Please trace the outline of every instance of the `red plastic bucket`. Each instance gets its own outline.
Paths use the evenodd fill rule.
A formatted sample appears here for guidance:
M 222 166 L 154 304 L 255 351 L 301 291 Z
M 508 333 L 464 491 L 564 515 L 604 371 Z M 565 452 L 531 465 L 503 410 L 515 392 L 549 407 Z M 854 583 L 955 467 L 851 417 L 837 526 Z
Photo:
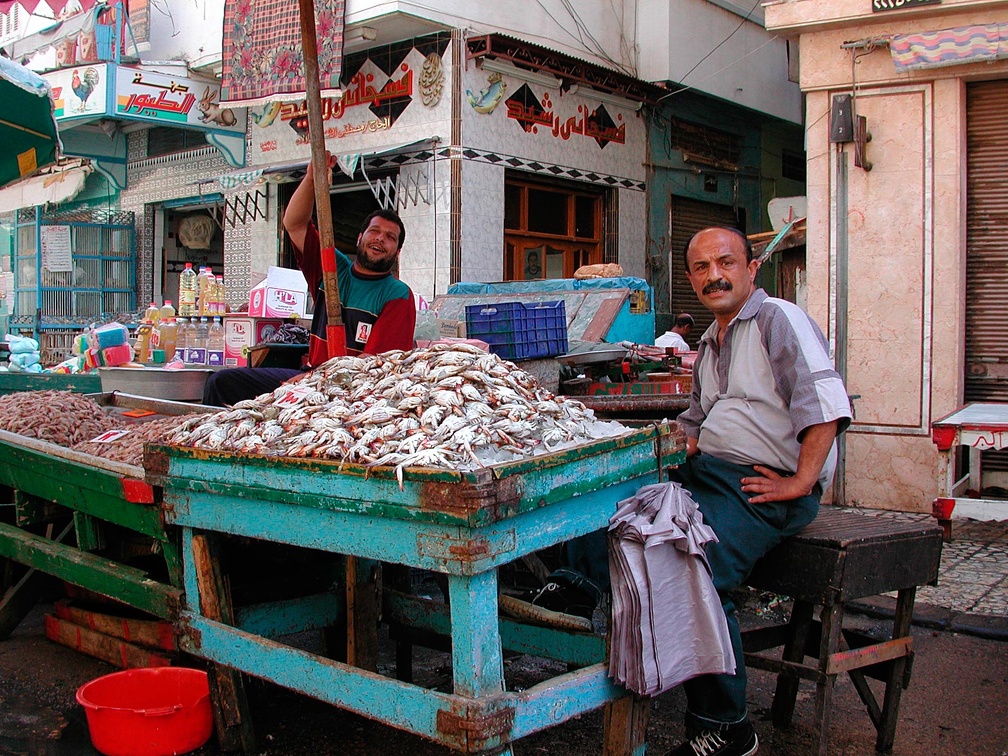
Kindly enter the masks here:
M 94 748 L 107 756 L 173 756 L 190 752 L 204 745 L 212 735 L 213 722 L 207 675 L 205 671 L 178 667 L 129 669 L 89 681 L 77 690 L 76 699 L 85 709 L 90 735 Z

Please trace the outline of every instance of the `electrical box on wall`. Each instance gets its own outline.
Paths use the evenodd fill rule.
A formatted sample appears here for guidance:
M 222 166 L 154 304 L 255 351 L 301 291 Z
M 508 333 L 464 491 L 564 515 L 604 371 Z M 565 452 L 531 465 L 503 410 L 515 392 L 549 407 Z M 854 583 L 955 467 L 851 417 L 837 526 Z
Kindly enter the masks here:
M 844 143 L 854 141 L 853 103 L 851 94 L 833 95 L 830 117 L 830 128 L 829 137 L 831 143 Z

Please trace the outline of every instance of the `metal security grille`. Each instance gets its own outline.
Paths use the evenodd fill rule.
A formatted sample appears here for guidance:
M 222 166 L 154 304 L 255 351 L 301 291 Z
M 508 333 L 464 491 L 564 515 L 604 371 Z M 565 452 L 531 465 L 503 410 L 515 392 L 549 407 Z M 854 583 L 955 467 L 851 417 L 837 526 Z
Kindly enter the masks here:
M 695 326 L 687 341 L 695 349 L 700 337 L 713 321 L 713 316 L 699 301 L 686 277 L 682 255 L 686 242 L 698 231 L 711 226 L 721 226 L 738 227 L 736 210 L 729 206 L 672 196 L 671 201 L 671 243 L 669 267 L 671 274 L 671 306 L 670 313 L 672 317 L 683 312 L 689 313 L 695 319 Z
M 969 84 L 967 90 L 967 249 L 965 401 L 1008 402 L 1008 256 L 1008 122 L 1004 116 L 1008 111 L 1008 80 Z M 1008 451 L 984 454 L 984 469 L 1008 470 Z
M 31 327 L 36 333 L 50 329 L 78 330 L 91 323 L 105 321 L 135 312 L 136 275 L 134 218 L 132 213 L 79 212 L 62 215 L 42 215 L 37 207 L 18 211 L 16 233 L 14 306 L 11 321 L 14 325 Z M 50 270 L 42 264 L 41 238 L 52 229 L 69 231 L 70 249 L 69 270 Z

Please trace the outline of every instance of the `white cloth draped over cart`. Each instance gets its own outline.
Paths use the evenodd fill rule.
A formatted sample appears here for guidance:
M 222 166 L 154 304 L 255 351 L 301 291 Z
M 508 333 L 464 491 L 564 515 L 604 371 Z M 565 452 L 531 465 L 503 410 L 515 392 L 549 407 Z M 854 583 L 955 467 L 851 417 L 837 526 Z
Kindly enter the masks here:
M 703 545 L 718 538 L 705 523 L 689 492 L 676 482 L 643 486 L 634 496 L 621 502 L 610 521 L 608 544 L 613 597 L 609 676 L 640 695 L 657 695 L 699 674 L 735 673 L 734 656 L 722 605 L 713 584 Z

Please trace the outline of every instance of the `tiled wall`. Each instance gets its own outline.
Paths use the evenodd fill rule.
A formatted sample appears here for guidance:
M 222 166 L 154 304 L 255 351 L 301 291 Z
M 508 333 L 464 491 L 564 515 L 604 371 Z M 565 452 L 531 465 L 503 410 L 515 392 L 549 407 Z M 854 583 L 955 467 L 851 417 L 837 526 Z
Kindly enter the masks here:
M 130 134 L 127 148 L 128 162 L 128 188 L 120 194 L 121 210 L 135 212 L 137 220 L 137 264 L 138 302 L 149 302 L 153 297 L 154 233 L 155 205 L 172 200 L 199 196 L 200 188 L 196 182 L 217 177 L 231 170 L 217 149 L 210 146 L 182 154 L 147 159 L 147 131 L 141 130 Z M 229 226 L 225 231 L 224 253 L 225 257 L 224 275 L 229 304 L 234 308 L 242 303 L 242 299 L 247 297 L 251 258 L 251 230 L 241 227 L 234 229 Z M 204 187 L 203 193 L 215 191 Z

